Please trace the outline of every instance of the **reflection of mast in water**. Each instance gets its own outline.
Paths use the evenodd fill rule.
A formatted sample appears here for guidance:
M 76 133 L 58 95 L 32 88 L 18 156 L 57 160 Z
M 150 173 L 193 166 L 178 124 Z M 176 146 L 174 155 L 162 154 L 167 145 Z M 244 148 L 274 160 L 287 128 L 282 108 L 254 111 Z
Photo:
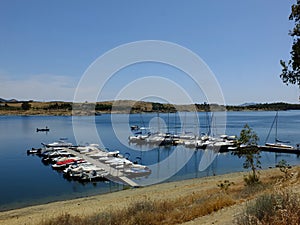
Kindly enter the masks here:
M 167 160 L 168 158 L 167 169 L 168 169 L 167 174 L 170 174 L 170 159 L 169 161 L 170 157 L 169 159 L 170 152 L 170 148 L 166 148 L 168 155 Z
M 169 112 L 168 110 L 167 119 L 167 125 L 168 123 L 167 127 L 167 131 L 169 134 L 170 130 L 169 131 L 170 123 L 169 116 Z
M 160 168 L 160 147 L 157 148 L 157 154 L 158 152 L 157 157 L 157 177 L 159 180 Z
M 211 175 L 215 176 L 216 174 L 217 168 L 217 164 L 219 153 L 217 153 L 217 155 L 210 165 L 209 166 L 206 171 L 207 171 L 207 176 L 210 176 L 210 169 L 212 173 Z M 214 151 L 212 150 L 208 150 L 208 149 L 205 151 Z
M 174 113 L 174 118 L 175 116 L 174 121 L 174 134 L 177 134 L 177 113 L 178 112 Z
M 194 150 L 195 165 L 195 178 L 199 177 L 198 176 L 198 172 L 199 170 L 198 169 L 199 165 L 198 161 L 197 157 L 198 159 L 197 154 L 198 156 L 198 151 L 196 150 Z
M 140 114 L 140 118 L 142 125 L 142 127 L 145 127 L 144 121 L 141 113 Z
M 158 133 L 160 133 L 160 123 L 159 112 L 157 112 L 157 116 L 158 126 Z

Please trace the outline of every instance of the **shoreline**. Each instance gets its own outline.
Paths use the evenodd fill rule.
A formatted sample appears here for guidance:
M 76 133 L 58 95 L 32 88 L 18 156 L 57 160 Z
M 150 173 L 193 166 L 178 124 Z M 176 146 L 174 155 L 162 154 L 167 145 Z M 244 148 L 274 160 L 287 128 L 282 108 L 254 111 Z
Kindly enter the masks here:
M 105 211 L 111 209 L 121 209 L 129 205 L 130 203 L 143 200 L 171 200 L 177 197 L 189 196 L 194 193 L 214 191 L 220 191 L 217 185 L 220 181 L 229 180 L 235 183 L 235 185 L 243 185 L 243 176 L 249 172 L 236 172 L 222 175 L 191 179 L 166 183 L 162 183 L 140 188 L 135 188 L 109 193 L 63 201 L 52 202 L 50 203 L 32 206 L 0 212 L 0 223 L 9 225 L 12 224 L 37 224 L 42 220 L 58 216 L 67 213 L 74 216 L 88 216 L 98 212 Z M 281 175 L 281 173 L 278 168 L 268 169 L 262 170 L 260 175 L 262 180 L 272 176 Z M 292 168 L 299 168 L 299 165 Z
M 5 101 L 0 102 L 0 115 L 31 115 L 54 116 L 89 116 L 105 114 L 130 114 L 153 113 L 164 113 L 187 112 L 232 112 L 252 112 L 277 111 L 300 110 L 300 104 L 280 102 L 268 103 L 258 103 L 238 105 L 229 105 L 207 104 L 206 103 L 200 104 L 197 103 L 185 105 L 175 105 L 166 103 L 148 102 L 129 100 L 122 100 L 108 101 L 89 103 L 78 103 L 59 101 L 42 102 L 30 100 L 31 101 L 19 101 L 16 100 L 12 101 Z
M 54 111 L 50 112 L 32 111 L 6 111 L 0 110 L 0 117 L 3 116 L 95 116 L 95 117 L 108 114 L 156 114 L 157 112 L 158 111 L 140 112 L 128 112 L 118 111 L 114 112 L 108 111 L 103 112 L 101 111 L 95 113 L 97 114 L 91 114 L 81 113 L 83 114 L 77 113 L 73 114 L 72 111 Z M 272 112 L 277 111 L 272 109 L 262 110 L 253 110 L 247 109 L 245 110 L 233 110 L 215 111 L 212 112 Z M 290 109 L 288 110 L 276 110 L 279 111 L 300 111 L 299 109 Z M 194 112 L 192 111 L 178 111 L 181 112 Z M 169 112 L 165 112 L 162 111 L 158 113 L 167 113 Z M 204 111 L 196 111 L 199 112 L 206 112 Z

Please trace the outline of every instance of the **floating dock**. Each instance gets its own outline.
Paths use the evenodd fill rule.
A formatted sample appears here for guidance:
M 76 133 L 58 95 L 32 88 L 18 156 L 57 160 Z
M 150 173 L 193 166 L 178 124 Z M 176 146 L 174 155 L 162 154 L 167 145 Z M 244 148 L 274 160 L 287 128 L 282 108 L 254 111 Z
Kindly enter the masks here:
M 285 148 L 281 147 L 265 146 L 258 146 L 258 149 L 259 147 L 261 151 L 271 152 L 280 153 L 296 154 L 300 155 L 300 149 L 299 147 L 295 148 Z
M 123 169 L 119 170 L 115 168 L 96 159 L 89 157 L 88 155 L 82 154 L 69 148 L 63 148 L 67 151 L 91 163 L 100 168 L 102 168 L 110 174 L 104 177 L 107 178 L 107 179 L 115 182 L 119 182 L 123 183 L 132 187 L 139 187 L 139 185 L 125 175 L 122 170 Z

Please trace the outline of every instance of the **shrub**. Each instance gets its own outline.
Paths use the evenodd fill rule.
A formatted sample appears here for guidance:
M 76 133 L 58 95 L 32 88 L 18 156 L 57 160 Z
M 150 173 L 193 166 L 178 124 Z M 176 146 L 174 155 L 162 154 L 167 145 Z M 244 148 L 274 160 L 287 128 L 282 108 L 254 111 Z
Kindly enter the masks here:
M 295 225 L 300 223 L 300 204 L 299 195 L 293 193 L 287 192 L 276 194 L 267 194 L 259 197 L 252 203 L 247 205 L 245 209 L 242 214 L 238 215 L 236 220 L 236 224 L 241 225 L 256 225 L 260 224 L 265 225 L 269 224 L 278 225 Z
M 279 161 L 277 165 L 275 166 L 279 168 L 282 173 L 284 173 L 285 180 L 286 179 L 288 179 L 291 175 L 291 167 L 287 162 L 287 161 L 283 159 L 284 160 Z
M 217 185 L 222 191 L 227 192 L 227 190 L 228 190 L 230 186 L 234 184 L 234 182 L 230 182 L 229 180 L 224 180 L 222 183 L 222 181 L 218 184 Z

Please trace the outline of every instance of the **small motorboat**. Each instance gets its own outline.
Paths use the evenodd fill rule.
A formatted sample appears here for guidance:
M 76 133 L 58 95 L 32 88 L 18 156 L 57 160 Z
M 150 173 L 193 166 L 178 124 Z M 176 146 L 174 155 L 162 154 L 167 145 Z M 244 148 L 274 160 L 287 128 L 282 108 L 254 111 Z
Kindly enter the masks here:
M 72 143 L 66 142 L 66 139 L 64 138 L 59 139 L 61 140 L 51 143 L 47 144 L 43 143 L 41 143 L 43 146 L 48 147 L 72 147 L 73 145 Z
M 86 161 L 77 157 L 73 157 L 75 158 L 69 158 L 63 161 L 60 161 L 52 165 L 52 168 L 55 169 L 64 169 L 68 166 L 75 163 L 82 163 L 86 162 Z
M 92 170 L 94 171 L 84 172 L 83 171 L 81 178 L 80 176 L 80 181 L 83 182 L 99 181 L 103 180 L 107 180 L 106 177 L 107 176 L 109 175 L 109 172 L 105 171 L 98 171 Z
M 131 128 L 132 131 L 139 130 L 140 129 L 138 125 L 132 125 Z
M 33 148 L 28 150 L 27 151 L 28 156 L 30 154 L 41 154 L 42 150 L 41 148 L 36 149 L 38 148 Z
M 37 127 L 36 132 L 49 132 L 50 130 L 46 125 L 46 128 L 38 128 Z

